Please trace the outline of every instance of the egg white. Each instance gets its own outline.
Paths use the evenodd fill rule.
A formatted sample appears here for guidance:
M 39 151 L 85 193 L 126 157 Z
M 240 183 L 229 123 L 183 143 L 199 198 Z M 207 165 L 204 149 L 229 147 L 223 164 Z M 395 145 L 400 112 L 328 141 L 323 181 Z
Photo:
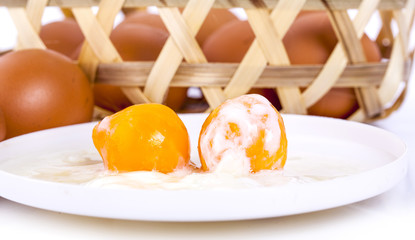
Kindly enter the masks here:
M 141 171 L 121 173 L 110 172 L 105 170 L 101 159 L 98 153 L 92 150 L 73 152 L 59 152 L 35 157 L 25 156 L 26 160 L 20 159 L 16 162 L 27 162 L 25 168 L 15 168 L 12 172 L 32 178 L 55 182 L 84 185 L 90 187 L 120 189 L 154 189 L 175 190 L 216 189 L 244 189 L 266 187 L 274 187 L 292 184 L 305 183 L 323 181 L 354 174 L 365 170 L 350 163 L 350 159 L 341 159 L 337 157 L 311 154 L 289 155 L 284 170 L 264 170 L 259 172 L 242 175 L 229 172 L 201 172 L 192 168 L 180 169 L 168 174 L 161 173 L 156 171 Z M 198 165 L 198 159 L 192 159 L 192 163 Z

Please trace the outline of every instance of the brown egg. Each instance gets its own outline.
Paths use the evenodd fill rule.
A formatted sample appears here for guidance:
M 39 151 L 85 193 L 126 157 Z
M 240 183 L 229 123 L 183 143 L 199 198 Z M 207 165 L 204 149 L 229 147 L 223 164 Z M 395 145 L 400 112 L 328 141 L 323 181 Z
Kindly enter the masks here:
M 300 15 L 295 21 L 285 36 L 283 40 L 291 64 L 322 64 L 326 62 L 337 43 L 336 35 L 326 12 L 307 12 Z M 255 36 L 248 22 L 236 20 L 225 25 L 209 37 L 204 44 L 203 50 L 207 58 L 211 62 L 240 62 L 246 53 L 255 37 Z M 316 103 L 308 109 L 309 114 L 341 118 L 346 118 L 358 108 L 358 103 L 353 89 L 347 88 L 335 88 L 330 91 Z M 371 41 L 366 34 L 360 39 L 368 62 L 379 62 L 381 58 L 380 52 L 375 42 Z M 277 97 L 274 91 L 260 92 L 263 90 L 253 89 L 252 91 L 265 95 L 278 109 L 279 105 L 279 101 L 275 100 Z
M 231 21 L 238 19 L 233 13 L 226 9 L 212 9 L 208 14 L 196 36 L 197 41 L 201 47 L 205 41 L 210 35 L 221 27 L 225 24 Z M 120 25 L 130 23 L 136 23 L 149 25 L 158 28 L 168 31 L 163 22 L 161 18 L 158 14 L 153 14 L 143 11 L 136 11 L 128 14 L 125 19 Z
M 200 45 L 202 47 L 204 43 L 209 36 L 220 28 L 227 23 L 238 19 L 233 13 L 226 9 L 211 9 L 201 27 L 197 35 L 196 34 L 196 39 Z
M 317 11 L 319 12 L 310 12 L 299 17 L 290 28 L 283 40 L 289 57 L 292 64 L 324 64 L 327 60 L 337 43 L 337 37 L 326 12 Z M 349 88 L 334 88 L 308 109 L 308 114 L 339 118 L 347 118 L 359 108 L 358 101 L 353 89 Z M 364 53 L 368 62 L 377 62 L 381 60 L 381 57 L 379 49 L 375 42 L 371 41 L 367 35 L 364 35 L 361 40 Z
M 150 61 L 155 60 L 158 56 L 164 44 L 168 37 L 168 33 L 166 31 L 143 24 L 127 24 L 120 26 L 116 27 L 111 33 L 110 38 L 114 45 L 124 61 Z
M 6 126 L 5 117 L 3 112 L 0 108 L 0 141 L 4 140 L 6 137 Z
M 337 37 L 326 12 L 318 11 L 313 12 L 309 12 L 300 16 L 298 19 L 296 19 L 286 34 L 283 40 L 286 49 L 292 64 L 321 64 L 326 62 L 337 43 Z M 376 62 L 380 61 L 381 57 L 379 49 L 375 42 L 371 41 L 365 33 L 361 40 L 364 52 L 368 62 Z
M 211 35 L 205 42 L 202 49 L 209 62 L 223 62 L 236 63 L 241 62 L 255 37 L 254 33 L 247 21 L 233 20 L 226 24 Z M 253 93 L 260 94 L 267 98 L 277 109 L 281 109 L 280 103 L 274 89 L 260 89 L 254 88 L 249 91 L 249 93 Z
M 239 20 L 233 20 L 222 27 L 213 33 L 205 42 L 202 49 L 206 57 L 209 62 L 240 62 L 246 53 L 255 37 L 254 33 L 251 28 L 248 22 Z
M 112 32 L 110 38 L 119 53 L 124 61 L 152 61 L 156 60 L 164 44 L 168 37 L 168 32 L 162 28 L 146 25 L 149 24 L 156 25 L 157 19 L 161 21 L 160 17 L 157 15 L 140 12 L 132 13 L 131 18 L 136 17 L 135 21 L 124 23 L 119 24 Z M 132 104 L 130 100 L 124 95 L 120 88 L 115 86 L 102 84 L 95 84 L 94 91 L 96 105 L 108 110 L 116 112 Z M 170 87 L 164 103 L 175 111 L 179 111 L 183 104 L 186 98 L 187 88 Z M 143 20 L 146 24 L 137 23 L 138 19 Z
M 79 66 L 74 63 L 68 58 L 56 52 L 49 50 L 31 49 L 27 50 L 15 51 L 0 57 L 0 108 L 4 111 L 7 129 L 6 139 L 23 134 L 39 130 L 90 121 L 92 117 L 93 107 L 93 96 L 91 88 L 87 78 Z
M 144 11 L 134 11 L 125 16 L 125 19 L 116 27 L 122 26 L 126 24 L 142 24 L 154 27 L 160 29 L 161 29 L 167 32 L 168 31 L 163 22 L 161 18 L 158 14 L 154 14 Z
M 74 60 L 78 58 L 79 52 L 77 49 L 80 44 L 84 41 L 84 37 L 82 32 L 79 26 L 75 20 L 71 18 L 68 18 L 61 21 L 52 22 L 42 26 L 39 35 L 42 40 L 48 49 L 54 50 L 67 56 Z

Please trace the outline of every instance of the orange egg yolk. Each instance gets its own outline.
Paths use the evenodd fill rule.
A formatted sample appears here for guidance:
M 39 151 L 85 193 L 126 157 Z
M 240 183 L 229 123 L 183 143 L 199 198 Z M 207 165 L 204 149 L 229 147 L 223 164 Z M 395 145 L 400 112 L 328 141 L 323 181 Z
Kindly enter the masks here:
M 150 171 L 155 170 L 164 173 L 168 173 L 188 165 L 190 158 L 190 145 L 188 133 L 186 127 L 176 113 L 167 106 L 159 104 L 141 104 L 139 105 L 134 105 L 105 118 L 94 127 L 92 135 L 94 144 L 103 159 L 104 165 L 107 170 L 118 172 L 139 171 Z
M 257 172 L 261 170 L 283 169 L 287 156 L 287 142 L 284 124 L 281 116 L 278 112 L 267 99 L 260 95 L 254 94 L 245 95 L 226 101 L 211 113 L 203 124 L 199 137 L 199 143 L 198 148 L 202 169 L 206 171 L 233 171 L 245 174 L 251 172 Z

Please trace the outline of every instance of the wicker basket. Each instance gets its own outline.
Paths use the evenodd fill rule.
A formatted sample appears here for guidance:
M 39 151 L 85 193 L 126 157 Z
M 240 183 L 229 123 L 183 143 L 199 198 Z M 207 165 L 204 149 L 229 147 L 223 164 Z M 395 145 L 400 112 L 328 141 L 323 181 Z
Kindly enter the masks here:
M 253 87 L 263 87 L 272 88 L 277 91 L 284 113 L 307 114 L 307 108 L 316 102 L 333 87 L 354 87 L 360 106 L 348 119 L 358 121 L 369 121 L 387 116 L 399 107 L 405 95 L 412 64 L 413 52 L 409 46 L 410 32 L 414 19 L 415 0 L 259 0 L 100 0 L 18 0 L 12 1 L 0 0 L 0 6 L 8 7 L 19 34 L 18 48 L 45 48 L 38 35 L 44 9 L 48 6 L 56 6 L 71 9 L 84 34 L 86 39 L 78 61 L 93 82 L 107 83 L 122 86 L 123 91 L 134 103 L 153 102 L 161 102 L 170 86 L 195 86 L 200 88 L 211 110 L 225 100 L 246 93 Z M 156 62 L 124 62 L 109 39 L 115 18 L 122 8 L 144 7 L 156 6 L 170 34 Z M 209 63 L 194 37 L 211 8 L 236 8 L 241 8 L 245 11 L 256 38 L 241 63 L 235 64 Z M 328 12 L 340 40 L 326 63 L 320 66 L 310 66 L 290 65 L 281 40 L 298 14 L 302 10 L 324 10 Z M 376 11 L 381 15 L 383 23 L 378 40 L 388 38 L 391 42 L 391 51 L 390 58 L 380 63 L 365 63 L 359 39 L 360 39 L 369 20 Z M 393 37 L 391 27 L 391 21 L 395 21 L 399 32 Z M 358 9 L 357 14 L 353 20 L 347 15 L 349 9 Z M 98 6 L 98 13 L 94 16 L 91 6 Z M 178 6 L 184 8 L 182 13 L 178 10 Z M 300 92 L 300 87 L 306 89 Z

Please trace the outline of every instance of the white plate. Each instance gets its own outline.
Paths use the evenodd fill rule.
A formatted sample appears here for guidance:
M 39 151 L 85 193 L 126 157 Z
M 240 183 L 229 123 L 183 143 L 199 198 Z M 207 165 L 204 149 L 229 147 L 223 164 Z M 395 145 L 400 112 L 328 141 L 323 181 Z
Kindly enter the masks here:
M 91 137 L 91 130 L 95 123 L 82 124 L 42 131 L 21 136 L 0 143 L 0 196 L 30 206 L 54 211 L 89 216 L 122 219 L 160 221 L 217 221 L 251 219 L 283 216 L 327 209 L 363 200 L 385 192 L 399 182 L 406 173 L 407 161 L 404 157 L 406 150 L 405 144 L 393 134 L 369 125 L 341 120 L 308 116 L 284 115 L 289 145 L 289 154 L 317 154 L 321 156 L 332 157 L 334 166 L 339 156 L 345 159 L 350 159 L 350 164 L 364 170 L 345 176 L 327 180 L 284 185 L 276 187 L 265 187 L 242 189 L 169 190 L 111 189 L 39 180 L 13 173 L 11 167 L 24 169 L 29 164 L 18 161 L 23 156 L 31 155 L 36 156 L 43 154 L 64 151 L 79 151 L 93 148 Z M 193 147 L 197 144 L 197 140 L 200 127 L 206 116 L 205 114 L 186 114 L 181 116 L 188 128 Z

